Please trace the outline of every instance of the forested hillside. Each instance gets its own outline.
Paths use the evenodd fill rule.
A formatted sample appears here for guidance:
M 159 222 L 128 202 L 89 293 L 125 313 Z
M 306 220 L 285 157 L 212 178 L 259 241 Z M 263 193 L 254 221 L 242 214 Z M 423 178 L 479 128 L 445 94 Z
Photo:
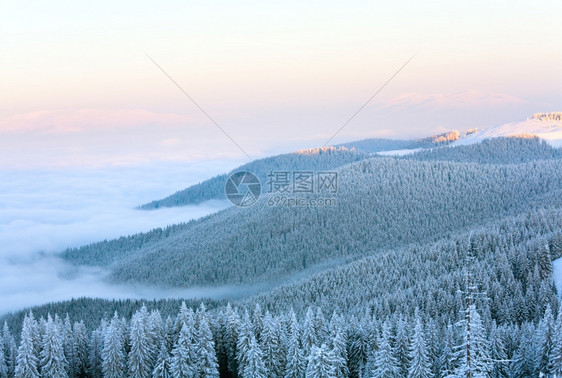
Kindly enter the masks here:
M 562 149 L 552 147 L 551 145 L 537 137 L 530 136 L 525 138 L 519 137 L 503 137 L 491 139 L 486 139 L 479 143 L 470 145 L 465 145 L 450 147 L 427 149 L 403 157 L 406 159 L 411 159 L 427 161 L 436 160 L 463 162 L 471 162 L 495 164 L 515 164 L 538 160 L 555 159 L 562 159 Z
M 191 301 L 182 305 L 180 299 L 143 302 L 77 299 L 7 316 L 0 342 L 0 376 L 97 377 L 351 377 L 531 377 L 562 375 L 562 311 L 554 283 L 552 260 L 562 256 L 562 161 L 559 151 L 537 139 L 499 138 L 468 146 L 437 148 L 400 158 L 366 159 L 338 168 L 337 206 L 322 207 L 267 206 L 267 195 L 251 208 L 230 208 L 199 220 L 65 251 L 63 256 L 72 263 L 105 266 L 114 281 L 176 286 L 267 283 L 273 287 L 253 296 L 230 301 Z
M 24 319 L 18 342 L 5 322 L 0 339 L 0 373 L 4 376 L 29 377 L 201 377 L 306 377 L 311 378 L 334 377 L 404 377 L 409 376 L 434 377 L 535 377 L 562 373 L 562 306 L 555 317 L 552 305 L 559 305 L 555 295 L 529 304 L 537 307 L 531 312 L 523 311 L 511 322 L 496 320 L 500 316 L 491 313 L 485 293 L 478 291 L 479 281 L 468 266 L 458 295 L 459 313 L 440 314 L 439 321 L 415 307 L 406 307 L 406 313 L 374 312 L 367 308 L 360 317 L 308 307 L 304 314 L 297 315 L 292 311 L 273 313 L 258 306 L 252 309 L 227 306 L 210 314 L 202 304 L 196 311 L 182 303 L 177 316 L 163 318 L 158 309 L 150 311 L 143 306 L 130 317 L 122 317 L 116 312 L 112 317 L 103 319 L 95 330 L 89 332 L 82 321 L 73 321 L 67 316 L 64 320 L 55 314 L 37 320 L 31 311 Z M 533 293 L 542 273 L 539 254 L 526 291 Z M 476 242 L 471 244 L 470 253 L 479 253 Z M 524 308 L 528 302 L 520 302 L 518 308 Z
M 332 170 L 347 164 L 367 158 L 368 154 L 343 147 L 336 148 L 332 147 L 326 147 L 307 150 L 260 159 L 251 162 L 238 167 L 228 174 L 220 175 L 177 192 L 163 199 L 144 204 L 139 208 L 147 210 L 163 207 L 181 206 L 195 204 L 214 199 L 226 199 L 224 188 L 227 179 L 230 174 L 239 171 L 247 171 L 252 173 L 260 179 L 263 193 L 267 192 L 267 175 L 272 171 L 287 171 L 310 170 L 319 171 Z
M 459 139 L 460 135 L 458 131 L 452 131 L 415 140 L 386 139 L 382 138 L 371 138 L 342 144 L 343 147 L 367 153 L 374 153 L 392 150 L 413 149 L 423 149 L 437 147 L 447 145 Z
M 556 313 L 559 303 L 552 282 L 551 258 L 562 255 L 562 212 L 558 209 L 535 211 L 506 219 L 471 233 L 419 248 L 391 251 L 323 273 L 301 283 L 276 290 L 270 295 L 257 297 L 233 307 L 226 305 L 209 312 L 201 305 L 181 306 L 177 315 L 171 314 L 173 302 L 159 303 L 151 310 L 142 306 L 132 313 L 128 302 L 113 316 L 107 313 L 95 329 L 89 329 L 80 318 L 46 315 L 39 320 L 30 312 L 23 320 L 21 330 L 5 323 L 0 340 L 0 368 L 8 376 L 97 376 L 164 377 L 168 376 L 313 377 L 402 377 L 419 373 L 423 376 L 467 376 L 534 377 L 543 374 L 561 374 L 562 368 L 562 309 Z M 95 317 L 82 312 L 90 322 Z
M 559 151 L 537 138 L 497 138 L 485 140 L 481 143 L 468 146 L 461 146 L 451 149 L 437 148 L 446 146 L 459 138 L 458 132 L 450 132 L 417 140 L 368 139 L 343 144 L 337 147 L 316 148 L 257 160 L 241 166 L 229 173 L 217 176 L 177 192 L 163 199 L 154 201 L 140 206 L 141 209 L 149 210 L 164 207 L 183 206 L 215 199 L 225 199 L 224 186 L 229 175 L 234 172 L 243 170 L 251 172 L 257 176 L 262 183 L 262 192 L 266 192 L 267 175 L 272 171 L 279 171 L 312 170 L 317 171 L 332 170 L 347 164 L 368 158 L 374 153 L 383 151 L 407 149 L 423 149 L 415 154 L 415 159 L 426 160 L 444 160 L 503 163 L 515 163 L 548 158 L 558 158 L 562 155 Z
M 236 284 L 269 281 L 297 272 L 329 259 L 370 254 L 382 249 L 394 248 L 414 242 L 434 241 L 448 234 L 499 216 L 513 214 L 544 203 L 560 203 L 562 198 L 559 194 L 562 187 L 562 162 L 553 160 L 517 165 L 482 165 L 466 163 L 432 162 L 377 158 L 356 163 L 340 170 L 338 179 L 340 188 L 337 198 L 338 205 L 327 207 L 296 207 L 266 206 L 266 197 L 249 209 L 232 208 L 177 228 L 164 239 L 159 232 L 155 242 L 142 234 L 126 239 L 66 251 L 63 257 L 74 263 L 106 266 L 111 269 L 111 277 L 114 281 L 170 285 L 174 286 Z
M 552 267 L 550 261 L 562 256 L 562 209 L 534 210 L 515 217 L 509 217 L 437 242 L 384 251 L 339 267 L 316 274 L 292 284 L 284 285 L 246 301 L 250 307 L 256 304 L 276 313 L 293 309 L 300 314 L 309 306 L 319 306 L 329 312 L 345 310 L 346 314 L 360 316 L 367 310 L 379 317 L 385 318 L 398 313 L 411 316 L 416 308 L 440 322 L 445 323 L 462 309 L 463 303 L 461 289 L 464 284 L 466 272 L 470 270 L 478 284 L 478 290 L 486 293 L 485 301 L 478 300 L 479 306 L 486 311 L 483 315 L 502 323 L 519 322 L 524 321 L 528 315 L 534 318 L 543 312 L 547 304 L 556 305 L 556 294 L 552 281 Z
M 413 148 L 413 140 L 405 140 L 377 138 L 371 138 L 362 140 L 345 143 L 341 145 L 346 148 L 372 154 L 378 152 L 391 150 L 406 149 Z

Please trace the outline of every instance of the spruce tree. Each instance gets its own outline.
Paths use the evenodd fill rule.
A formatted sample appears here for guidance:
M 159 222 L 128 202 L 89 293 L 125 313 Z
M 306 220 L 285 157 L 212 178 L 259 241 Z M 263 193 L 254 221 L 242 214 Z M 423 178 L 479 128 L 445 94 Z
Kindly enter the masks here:
M 73 343 L 74 337 L 72 327 L 68 313 L 67 313 L 63 323 L 62 329 L 63 333 L 63 345 L 64 355 L 67 362 L 67 372 L 69 376 L 76 376 L 73 370 L 75 365 L 74 356 L 74 352 Z
M 496 324 L 493 322 L 489 337 L 490 343 L 490 354 L 492 361 L 492 377 L 502 377 L 506 375 L 506 369 L 508 362 L 506 350 L 504 342 Z
M 256 339 L 253 333 L 252 326 L 248 313 L 246 312 L 240 326 L 236 348 L 237 356 L 238 374 L 243 375 L 245 367 L 248 363 L 247 358 L 249 351 L 252 338 Z
M 102 354 L 102 370 L 105 378 L 124 378 L 127 372 L 126 355 L 124 342 L 124 338 L 117 313 L 115 313 L 104 335 L 104 344 Z
M 194 314 L 192 309 L 187 307 L 186 303 L 182 302 L 179 312 L 175 320 L 174 327 L 174 344 L 176 343 L 183 325 L 186 324 L 191 328 L 194 324 Z
M 264 364 L 263 359 L 263 354 L 257 341 L 254 335 L 252 334 L 249 342 L 248 349 L 245 354 L 244 361 L 245 361 L 241 375 L 242 378 L 265 378 L 269 377 L 268 372 Z
M 302 332 L 302 342 L 305 355 L 309 355 L 313 346 L 318 344 L 319 339 L 317 334 L 317 330 L 315 324 L 315 317 L 313 312 L 310 306 L 307 310 L 304 321 Z
M 8 375 L 8 367 L 6 363 L 4 348 L 3 346 L 4 344 L 2 335 L 0 335 L 0 378 L 6 378 Z
M 87 330 L 82 320 L 81 322 L 75 322 L 73 326 L 73 349 L 74 365 L 72 369 L 74 376 L 81 377 L 85 376 L 88 370 L 88 355 L 89 343 Z
M 441 353 L 439 360 L 440 369 L 439 374 L 440 377 L 452 377 L 456 371 L 456 367 L 455 363 L 457 362 L 458 355 L 455 351 L 454 331 L 452 325 L 447 325 L 447 327 L 444 331 L 444 335 L 443 345 Z
M 154 367 L 159 351 L 159 347 L 161 342 L 164 338 L 164 332 L 162 318 L 160 313 L 158 309 L 156 309 L 151 311 L 148 315 L 146 319 L 146 332 L 149 342 L 149 356 L 150 354 L 149 365 Z
M 154 369 L 152 373 L 152 378 L 172 378 L 171 369 L 171 359 L 165 341 L 162 341 L 156 362 Z
M 147 319 L 148 313 L 144 304 L 132 317 L 130 327 L 130 350 L 128 354 L 128 375 L 140 378 L 149 378 L 153 369 L 152 362 L 154 357 L 152 356 L 153 348 L 150 344 L 150 340 L 147 327 Z
M 553 266 L 552 268 L 551 254 L 549 245 L 545 242 L 540 245 L 538 253 L 538 265 L 540 273 L 540 278 L 543 280 L 552 276 Z
M 337 371 L 336 372 L 337 363 L 333 351 L 325 344 L 323 344 L 319 347 L 313 346 L 308 361 L 305 378 L 329 378 L 336 377 Z
M 531 323 L 525 323 L 521 325 L 520 332 L 520 339 L 519 346 L 513 357 L 510 369 L 511 376 L 516 377 L 531 377 L 538 376 L 536 363 L 537 347 L 534 342 L 535 340 L 535 326 Z
M 410 354 L 409 347 L 410 349 L 410 343 L 407 326 L 407 322 L 400 316 L 396 323 L 396 335 L 394 340 L 395 348 L 395 355 L 397 359 L 400 369 L 400 375 L 405 377 L 408 373 L 408 367 L 410 364 L 409 356 Z
M 238 312 L 232 309 L 229 302 L 225 311 L 225 326 L 224 337 L 225 351 L 227 362 L 227 370 L 233 374 L 236 374 L 238 371 L 237 348 L 238 336 L 240 329 L 240 323 L 241 321 Z
M 414 330 L 411 343 L 409 350 L 409 355 L 410 363 L 408 371 L 408 378 L 428 378 L 432 376 L 431 371 L 431 365 L 428 354 L 428 349 L 425 340 L 425 336 L 422 323 L 420 316 L 416 313 Z
M 252 314 L 252 330 L 255 337 L 258 342 L 261 340 L 261 334 L 263 327 L 263 315 L 261 307 L 259 303 L 256 303 L 254 310 Z
M 389 377 L 387 378 L 399 377 L 399 372 L 400 372 L 398 360 L 396 359 L 394 349 L 392 345 L 392 338 L 390 326 L 387 322 L 385 322 L 382 329 L 382 333 L 379 345 L 379 349 L 375 351 L 371 365 L 371 373 L 373 377 Z
M 271 378 L 280 378 L 284 376 L 284 354 L 282 348 L 283 347 L 279 329 L 277 324 L 269 312 L 266 312 L 263 321 L 260 345 L 260 347 L 263 353 L 263 358 L 264 364 Z
M 31 335 L 36 356 L 40 357 L 42 342 L 42 331 L 44 331 L 44 328 L 42 328 L 37 320 L 35 320 L 34 315 L 31 310 L 28 315 L 30 319 L 30 325 Z M 42 319 L 43 323 L 46 320 Z
M 314 327 L 316 331 L 316 341 L 315 345 L 319 345 L 326 342 L 326 339 L 328 335 L 328 326 L 321 307 L 318 307 L 315 314 L 314 319 Z
M 62 323 L 56 316 L 54 321 L 49 314 L 46 324 L 42 340 L 41 359 L 40 363 L 41 367 L 41 373 L 43 376 L 55 378 L 63 378 L 68 376 L 66 369 L 67 369 L 67 362 L 64 355 L 63 334 Z
M 172 316 L 167 316 L 164 327 L 164 339 L 168 352 L 170 353 L 173 348 L 175 340 L 174 327 L 174 322 L 171 317 Z
M 554 345 L 555 323 L 550 305 L 548 304 L 543 317 L 540 321 L 536 330 L 535 341 L 537 348 L 535 365 L 539 374 L 545 375 L 550 373 L 549 368 L 549 361 Z
M 18 351 L 15 372 L 15 377 L 20 378 L 40 378 L 38 366 L 39 365 L 38 358 L 36 354 L 33 339 L 33 329 L 35 321 L 32 314 L 24 316 L 21 334 L 20 346 L 19 346 Z
M 348 359 L 347 346 L 347 334 L 345 330 L 342 318 L 335 313 L 332 316 L 329 327 L 330 328 L 329 335 L 329 344 L 334 354 L 336 363 L 336 376 L 341 378 L 349 376 L 349 371 L 347 363 Z
M 100 326 L 92 332 L 89 351 L 89 372 L 91 376 L 97 377 L 102 376 L 102 363 L 103 361 L 102 356 L 103 350 L 104 338 L 107 328 L 107 323 L 105 319 L 102 319 Z
M 295 314 L 291 308 L 290 315 L 290 327 L 288 340 L 287 357 L 287 363 L 285 371 L 285 378 L 303 378 L 306 370 L 306 359 L 302 350 L 300 340 L 300 334 L 299 325 Z
M 360 322 L 354 322 L 355 327 L 351 331 L 350 341 L 351 345 L 349 353 L 349 370 L 353 377 L 362 376 L 370 354 L 369 337 L 366 324 L 362 321 Z
M 549 359 L 549 368 L 548 370 L 550 374 L 560 377 L 562 377 L 562 302 L 559 307 L 558 314 L 555 322 L 553 340 L 553 347 L 550 354 Z
M 460 363 L 456 374 L 464 376 L 468 375 L 473 377 L 489 375 L 492 369 L 489 353 L 489 345 L 480 316 L 472 303 L 466 311 L 466 316 L 464 322 L 463 343 L 457 348 L 459 355 Z
M 193 330 L 189 325 L 184 323 L 180 331 L 177 342 L 172 351 L 172 358 L 170 371 L 174 378 L 187 378 L 196 377 L 197 373 L 196 362 L 194 358 Z
M 475 239 L 471 237 L 470 241 L 471 245 L 467 259 L 465 264 L 469 267 L 465 273 L 465 305 L 463 317 L 460 323 L 463 325 L 463 339 L 461 344 L 457 346 L 457 355 L 459 363 L 456 371 L 457 375 L 470 377 L 483 376 L 489 375 L 492 369 L 492 366 L 489 355 L 489 345 L 480 315 L 476 309 L 475 302 L 475 295 L 477 292 L 477 287 L 473 280 L 472 273 L 470 270 L 475 263 L 478 252 L 478 246 Z
M 12 334 L 9 329 L 6 321 L 5 320 L 2 332 L 3 345 L 1 347 L 3 348 L 4 352 L 5 361 L 7 368 L 8 375 L 12 376 L 14 373 L 16 364 L 17 350 L 15 340 Z
M 199 319 L 199 323 L 197 328 L 196 349 L 198 376 L 202 378 L 206 377 L 213 378 L 219 378 L 218 364 L 213 337 L 208 320 L 207 316 L 204 312 Z

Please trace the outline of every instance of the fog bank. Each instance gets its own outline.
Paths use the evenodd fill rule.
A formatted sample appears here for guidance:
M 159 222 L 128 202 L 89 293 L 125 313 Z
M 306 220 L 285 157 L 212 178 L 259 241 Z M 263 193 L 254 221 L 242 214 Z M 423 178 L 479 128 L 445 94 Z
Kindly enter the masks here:
M 145 211 L 135 210 L 136 206 L 154 199 L 160 198 L 219 173 L 223 173 L 233 168 L 233 163 L 218 162 L 204 163 L 179 163 L 175 162 L 126 167 L 111 167 L 91 169 L 26 170 L 0 171 L 0 314 L 38 304 L 84 296 L 108 298 L 163 298 L 171 295 L 176 291 L 140 287 L 107 285 L 104 281 L 104 272 L 98 269 L 72 267 L 55 256 L 66 248 L 149 230 L 153 228 L 187 221 L 215 212 L 228 206 L 226 201 L 214 201 L 195 206 Z

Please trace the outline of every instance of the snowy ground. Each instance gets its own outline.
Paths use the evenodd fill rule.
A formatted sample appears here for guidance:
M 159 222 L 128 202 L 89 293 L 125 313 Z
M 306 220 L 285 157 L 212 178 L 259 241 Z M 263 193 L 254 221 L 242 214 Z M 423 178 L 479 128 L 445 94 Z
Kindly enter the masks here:
M 562 258 L 559 258 L 553 261 L 553 277 L 559 296 L 562 294 Z
M 402 156 L 411 154 L 416 152 L 422 150 L 421 148 L 418 148 L 414 149 L 403 149 L 397 150 L 381 151 L 376 153 L 377 155 L 386 156 Z
M 536 135 L 543 139 L 555 147 L 562 147 L 562 121 L 558 120 L 542 120 L 528 119 L 524 121 L 510 123 L 494 126 L 486 129 L 480 130 L 477 133 L 471 134 L 454 142 L 450 146 L 455 146 L 473 144 L 489 138 L 513 136 L 524 134 L 531 134 Z

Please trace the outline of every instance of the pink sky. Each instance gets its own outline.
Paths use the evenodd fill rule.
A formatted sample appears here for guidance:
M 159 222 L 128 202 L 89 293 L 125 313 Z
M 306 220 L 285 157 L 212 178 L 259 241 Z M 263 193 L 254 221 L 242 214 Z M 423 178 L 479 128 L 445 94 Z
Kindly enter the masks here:
M 562 110 L 562 50 L 559 45 L 562 5 L 558 2 L 491 4 L 481 1 L 462 5 L 439 1 L 422 5 L 415 1 L 384 5 L 367 2 L 295 2 L 274 3 L 202 4 L 168 1 L 154 9 L 149 2 L 69 3 L 56 1 L 48 5 L 36 1 L 24 6 L 14 3 L 0 5 L 0 83 L 0 166 L 130 163 L 151 160 L 191 160 L 241 157 L 241 152 L 202 115 L 144 54 L 149 53 L 253 157 L 322 145 L 414 52 L 418 53 L 412 62 L 364 109 L 333 143 L 369 137 L 413 138 L 446 130 L 488 126 L 523 119 L 534 112 Z

